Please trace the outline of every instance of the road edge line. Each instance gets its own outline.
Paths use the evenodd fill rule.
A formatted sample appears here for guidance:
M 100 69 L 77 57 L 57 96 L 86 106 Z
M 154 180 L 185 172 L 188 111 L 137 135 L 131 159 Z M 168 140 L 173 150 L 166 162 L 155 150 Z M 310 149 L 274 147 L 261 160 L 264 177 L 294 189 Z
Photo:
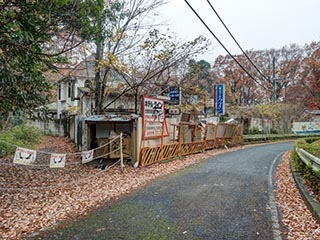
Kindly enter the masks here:
M 277 206 L 274 193 L 273 176 L 273 172 L 275 165 L 280 159 L 280 157 L 286 152 L 281 152 L 274 158 L 272 163 L 269 169 L 268 174 L 268 203 L 271 216 L 272 225 L 273 237 L 276 240 L 282 240 L 281 232 L 280 227 L 278 213 Z

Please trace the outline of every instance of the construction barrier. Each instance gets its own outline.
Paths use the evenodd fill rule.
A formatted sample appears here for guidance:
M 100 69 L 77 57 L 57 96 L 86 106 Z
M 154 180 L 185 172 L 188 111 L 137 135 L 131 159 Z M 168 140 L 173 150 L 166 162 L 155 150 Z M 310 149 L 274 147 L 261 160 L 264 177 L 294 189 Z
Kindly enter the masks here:
M 145 166 L 156 163 L 160 161 L 197 153 L 207 150 L 216 148 L 232 146 L 237 145 L 243 142 L 242 127 L 241 125 L 223 123 L 215 124 L 208 124 L 204 127 L 203 127 L 196 123 L 181 122 L 178 129 L 179 131 L 178 142 L 154 146 L 142 147 L 140 154 L 140 166 Z
M 108 156 L 115 158 L 119 158 L 121 163 L 121 167 L 123 168 L 123 135 L 121 132 L 120 135 L 112 139 L 98 147 L 90 150 L 86 151 L 67 153 L 56 153 L 30 149 L 25 148 L 0 140 L 1 143 L 17 147 L 12 162 L 0 162 L 0 165 L 6 165 L 11 166 L 18 165 L 22 165 L 35 168 L 63 168 L 69 165 L 73 165 L 84 164 L 92 161 L 98 159 L 104 158 Z

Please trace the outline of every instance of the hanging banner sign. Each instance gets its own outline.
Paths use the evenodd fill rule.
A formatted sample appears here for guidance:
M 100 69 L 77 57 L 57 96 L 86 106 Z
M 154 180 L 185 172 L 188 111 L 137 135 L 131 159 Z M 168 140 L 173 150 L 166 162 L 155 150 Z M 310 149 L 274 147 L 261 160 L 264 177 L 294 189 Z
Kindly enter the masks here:
M 86 151 L 82 152 L 81 157 L 82 155 L 82 161 L 83 165 L 85 163 L 87 163 L 93 160 L 93 154 L 94 150 L 88 150 L 90 151 Z
M 150 138 L 157 138 L 163 136 L 168 136 L 168 130 L 167 126 L 165 113 L 164 102 L 163 100 L 151 97 L 148 97 L 144 96 L 142 100 L 142 112 L 143 122 L 144 128 L 143 139 Z
M 51 154 L 50 159 L 50 168 L 64 168 L 65 166 L 66 158 L 66 154 Z
M 216 87 L 216 111 L 217 115 L 224 115 L 225 113 L 225 88 L 224 84 L 217 84 Z
M 36 151 L 20 147 L 17 147 L 14 158 L 13 163 L 17 164 L 28 165 L 32 164 L 35 161 L 36 157 Z

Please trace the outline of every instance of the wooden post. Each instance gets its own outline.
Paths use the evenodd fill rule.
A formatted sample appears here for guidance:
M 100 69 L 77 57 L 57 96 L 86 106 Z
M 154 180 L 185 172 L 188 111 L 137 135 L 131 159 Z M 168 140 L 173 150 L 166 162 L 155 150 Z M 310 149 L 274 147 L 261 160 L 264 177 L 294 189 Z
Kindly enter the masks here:
M 191 125 L 193 130 L 192 131 L 192 137 L 191 141 L 192 143 L 196 142 L 196 138 L 197 128 L 196 124 L 193 124 Z M 190 128 L 190 125 L 189 126 Z
M 161 148 L 164 144 L 164 128 L 166 124 L 164 119 L 162 122 L 161 137 Z
M 208 129 L 209 127 L 208 122 L 205 127 L 205 131 L 203 140 L 205 141 L 205 149 L 206 147 L 208 138 L 207 140 Z
M 227 130 L 229 126 L 229 124 L 225 124 L 224 122 L 225 129 L 223 137 L 223 143 L 225 148 L 228 149 L 226 140 L 226 136 Z
M 239 125 L 233 125 L 233 130 L 231 134 L 231 140 L 230 141 L 232 145 L 233 145 L 233 144 L 235 140 L 234 140 L 236 137 L 238 126 Z
M 120 155 L 121 169 L 122 173 L 124 168 L 123 157 L 123 141 L 122 143 L 123 139 L 123 134 L 121 131 L 120 136 Z
M 182 138 L 181 140 L 182 136 L 182 124 L 180 121 L 179 125 L 178 136 L 178 144 L 179 142 L 178 150 L 179 158 L 181 158 L 182 154 L 182 144 L 181 142 Z

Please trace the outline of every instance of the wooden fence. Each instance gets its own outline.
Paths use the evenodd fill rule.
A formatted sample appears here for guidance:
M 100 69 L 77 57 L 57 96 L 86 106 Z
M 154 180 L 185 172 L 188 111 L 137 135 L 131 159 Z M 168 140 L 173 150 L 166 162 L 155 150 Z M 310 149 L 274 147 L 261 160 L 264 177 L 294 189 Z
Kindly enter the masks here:
M 160 145 L 154 146 L 142 147 L 140 155 L 140 166 L 146 166 L 160 161 L 174 158 L 197 153 L 207 150 L 226 146 L 230 146 L 237 145 L 243 142 L 242 126 L 233 124 L 220 123 L 216 125 L 214 124 L 207 124 L 203 129 L 199 124 L 195 123 L 191 123 L 181 122 L 178 128 L 178 141 L 171 143 Z

